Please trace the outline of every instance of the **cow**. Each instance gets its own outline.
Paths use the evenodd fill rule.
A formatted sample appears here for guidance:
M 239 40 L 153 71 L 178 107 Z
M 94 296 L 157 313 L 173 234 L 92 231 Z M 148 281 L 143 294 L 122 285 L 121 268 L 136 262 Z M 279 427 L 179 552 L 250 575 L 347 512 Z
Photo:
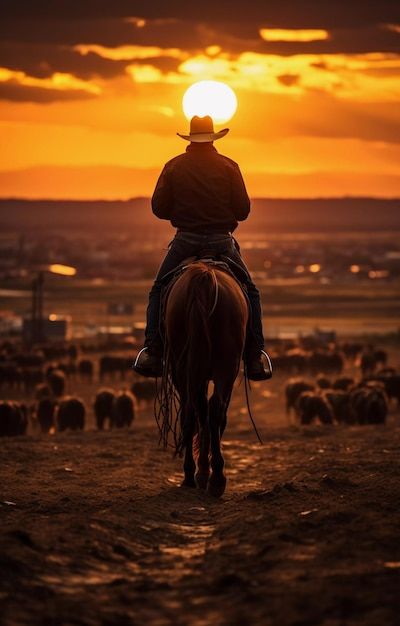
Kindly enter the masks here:
M 289 416 L 291 409 L 295 409 L 295 405 L 298 398 L 302 392 L 307 391 L 314 391 L 315 388 L 313 384 L 308 383 L 302 379 L 290 379 L 287 384 L 285 389 L 286 405 L 286 414 Z
M 55 418 L 57 403 L 53 398 L 49 397 L 43 397 L 38 403 L 36 410 L 36 419 L 40 427 L 41 433 L 49 433 L 51 429 L 55 428 Z
M 139 402 L 144 402 L 144 403 L 153 401 L 157 393 L 157 389 L 155 380 L 144 380 L 134 382 L 131 387 L 131 391 L 138 401 Z
M 129 427 L 134 419 L 134 399 L 132 394 L 128 391 L 122 391 L 113 399 L 112 414 L 112 418 L 111 422 L 113 427 L 120 428 L 125 426 Z
M 296 414 L 302 425 L 306 425 L 311 424 L 312 421 L 317 418 L 324 424 L 333 424 L 334 418 L 332 409 L 324 397 L 317 393 L 310 391 L 303 391 L 298 398 L 295 405 Z
M 67 429 L 76 430 L 84 430 L 86 410 L 84 402 L 80 399 L 75 397 L 64 397 L 59 404 L 56 417 L 56 422 L 58 430 L 61 432 Z
M 113 403 L 115 396 L 115 392 L 110 389 L 100 389 L 96 395 L 93 407 L 96 419 L 97 428 L 100 430 L 103 430 L 107 418 L 111 427 L 112 415 Z
M 0 403 L 0 436 L 17 436 L 26 434 L 28 422 L 28 410 L 25 404 L 12 401 L 5 401 Z

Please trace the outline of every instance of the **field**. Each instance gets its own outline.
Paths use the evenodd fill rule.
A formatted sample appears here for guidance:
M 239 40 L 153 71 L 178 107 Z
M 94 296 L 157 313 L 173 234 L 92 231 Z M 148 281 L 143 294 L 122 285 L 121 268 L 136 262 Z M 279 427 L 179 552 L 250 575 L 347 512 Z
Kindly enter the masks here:
M 150 405 L 139 405 L 131 430 L 96 432 L 91 403 L 100 383 L 69 379 L 67 392 L 81 396 L 90 408 L 85 432 L 41 435 L 30 428 L 28 436 L 2 439 L 0 450 L 0 499 L 1 533 L 0 566 L 2 621 L 5 625 L 134 625 L 239 624 L 323 626 L 398 624 L 400 553 L 398 538 L 400 494 L 398 451 L 400 443 L 399 411 L 392 402 L 386 426 L 300 426 L 284 412 L 284 377 L 278 374 L 270 383 L 253 383 L 251 398 L 253 413 L 264 443 L 258 443 L 246 413 L 243 385 L 239 380 L 233 396 L 223 448 L 229 487 L 219 502 L 198 491 L 180 488 L 182 461 L 157 445 L 158 435 Z M 384 343 L 391 366 L 399 367 L 400 355 L 397 342 Z M 114 388 L 130 387 L 132 373 L 123 381 L 105 381 Z M 345 374 L 357 374 L 357 364 L 347 363 Z M 7 396 L 22 399 L 16 391 Z
M 400 554 L 398 538 L 400 494 L 398 455 L 400 432 L 399 426 L 334 429 L 310 428 L 261 429 L 266 444 L 256 444 L 251 430 L 238 421 L 229 428 L 223 449 L 227 463 L 228 489 L 222 501 L 215 501 L 199 492 L 179 488 L 182 464 L 157 447 L 155 429 L 138 422 L 130 432 L 69 434 L 2 441 L 1 452 L 1 580 L 2 624 L 132 625 L 238 624 L 287 625 L 394 625 L 398 623 Z

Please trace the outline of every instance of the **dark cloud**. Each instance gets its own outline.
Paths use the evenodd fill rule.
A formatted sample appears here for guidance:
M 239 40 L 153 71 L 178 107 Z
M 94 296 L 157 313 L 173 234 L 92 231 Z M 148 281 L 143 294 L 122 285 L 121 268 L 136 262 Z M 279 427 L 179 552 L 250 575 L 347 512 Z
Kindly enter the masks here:
M 286 28 L 324 28 L 353 27 L 384 22 L 395 22 L 399 20 L 398 0 L 380 0 L 380 2 L 367 2 L 363 0 L 292 0 L 269 2 L 262 0 L 254 0 L 247 2 L 240 0 L 225 0 L 202 2 L 190 2 L 179 0 L 150 0 L 112 0 L 83 0 L 79 3 L 68 0 L 3 0 L 2 12 L 4 17 L 20 18 L 27 16 L 38 20 L 45 18 L 61 18 L 75 20 L 85 18 L 120 18 L 134 15 L 150 19 L 173 18 L 200 21 L 211 21 L 226 24 L 233 22 L 259 23 L 264 22 L 277 27 Z
M 144 28 L 139 28 L 129 21 L 122 19 L 106 19 L 102 18 L 69 20 L 51 17 L 39 20 L 24 16 L 18 19 L 12 18 L 3 18 L 0 22 L 0 41 L 14 41 L 44 44 L 55 44 L 72 46 L 78 44 L 98 44 L 111 47 L 128 44 L 167 47 L 179 47 L 187 49 L 197 48 L 202 45 L 206 40 L 196 22 L 161 21 L 148 22 Z
M 14 81 L 9 81 L 5 82 L 0 82 L 0 99 L 4 100 L 24 102 L 47 103 L 64 100 L 81 100 L 96 97 L 96 96 L 83 90 L 60 90 L 22 85 Z
M 67 46 L 13 42 L 9 43 L 1 42 L 0 47 L 0 65 L 15 71 L 21 70 L 31 76 L 42 78 L 49 77 L 55 72 L 70 73 L 83 79 L 89 79 L 96 76 L 111 78 L 124 72 L 127 61 L 114 61 L 103 58 L 91 52 L 86 55 L 82 55 L 78 52 Z

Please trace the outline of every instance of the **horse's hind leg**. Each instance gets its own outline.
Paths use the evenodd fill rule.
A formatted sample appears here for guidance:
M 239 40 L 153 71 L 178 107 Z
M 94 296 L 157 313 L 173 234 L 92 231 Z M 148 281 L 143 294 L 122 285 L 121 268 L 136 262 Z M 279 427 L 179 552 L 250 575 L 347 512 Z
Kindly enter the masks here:
M 198 401 L 198 423 L 199 427 L 198 440 L 198 448 L 197 471 L 195 475 L 195 480 L 196 484 L 199 489 L 206 489 L 209 476 L 209 458 L 210 438 L 208 420 L 208 411 L 207 386 L 200 395 Z
M 195 427 L 195 417 L 194 409 L 186 405 L 183 410 L 182 415 L 183 436 L 185 445 L 184 470 L 184 479 L 181 486 L 188 487 L 196 487 L 194 476 L 196 467 L 193 456 L 193 439 Z
M 209 423 L 211 454 L 211 464 L 212 472 L 208 482 L 207 489 L 209 494 L 215 497 L 221 497 L 225 491 L 226 483 L 226 479 L 223 471 L 224 467 L 224 460 L 221 451 L 220 443 L 221 441 L 221 431 L 225 417 L 226 409 L 226 404 L 215 391 L 209 402 Z

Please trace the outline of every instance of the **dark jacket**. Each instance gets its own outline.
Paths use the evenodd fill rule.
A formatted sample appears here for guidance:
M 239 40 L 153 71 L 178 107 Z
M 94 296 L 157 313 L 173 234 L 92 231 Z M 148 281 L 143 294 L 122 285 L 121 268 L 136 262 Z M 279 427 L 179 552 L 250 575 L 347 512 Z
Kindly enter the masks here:
M 246 219 L 250 210 L 250 202 L 238 164 L 229 158 L 218 153 L 212 143 L 190 143 L 184 153 L 167 162 L 160 175 L 152 198 L 152 211 L 158 218 L 170 220 L 173 226 L 185 231 L 232 232 L 237 226 L 239 221 Z

